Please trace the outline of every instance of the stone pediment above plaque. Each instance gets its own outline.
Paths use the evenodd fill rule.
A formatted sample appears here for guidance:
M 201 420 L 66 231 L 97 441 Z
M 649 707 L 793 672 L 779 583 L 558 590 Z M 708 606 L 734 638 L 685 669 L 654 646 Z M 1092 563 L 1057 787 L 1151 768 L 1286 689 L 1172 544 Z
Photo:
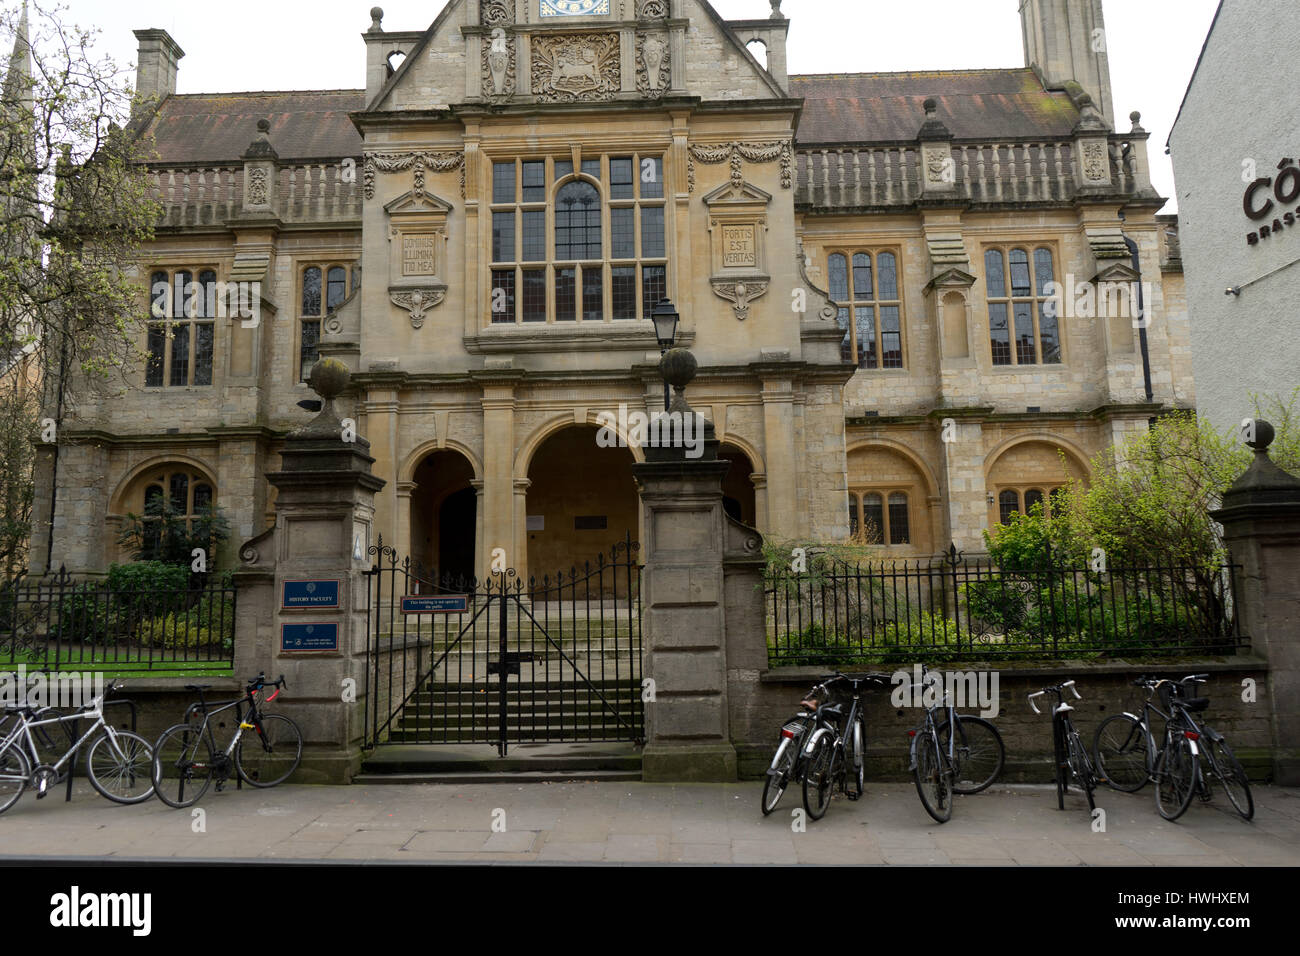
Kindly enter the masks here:
M 722 207 L 744 205 L 757 205 L 765 209 L 772 199 L 771 194 L 743 180 L 738 184 L 730 182 L 716 189 L 704 196 L 702 201 L 712 209 Z
M 384 207 L 386 212 L 391 216 L 402 214 L 441 214 L 444 220 L 453 208 L 451 204 L 433 194 L 422 191 L 411 190 L 388 203 Z
M 413 190 L 387 203 L 385 209 L 389 217 L 389 288 L 390 300 L 394 306 L 408 313 L 413 329 L 421 328 L 429 311 L 443 301 L 447 288 L 446 281 L 447 222 L 452 205 L 436 195 L 420 190 Z
M 709 283 L 717 296 L 731 303 L 737 320 L 743 321 L 749 317 L 752 301 L 766 295 L 770 284 L 766 261 L 767 212 L 772 195 L 742 180 L 730 182 L 703 197 L 709 216 L 712 275 Z

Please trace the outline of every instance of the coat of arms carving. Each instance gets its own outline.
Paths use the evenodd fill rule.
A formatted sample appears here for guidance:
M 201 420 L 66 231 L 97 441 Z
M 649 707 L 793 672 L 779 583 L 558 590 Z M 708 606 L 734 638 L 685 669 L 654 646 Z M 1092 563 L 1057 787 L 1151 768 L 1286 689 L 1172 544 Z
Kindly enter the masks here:
M 574 36 L 533 36 L 531 47 L 532 71 L 532 92 L 543 100 L 560 101 L 612 98 L 620 89 L 620 47 L 618 34 L 587 34 Z

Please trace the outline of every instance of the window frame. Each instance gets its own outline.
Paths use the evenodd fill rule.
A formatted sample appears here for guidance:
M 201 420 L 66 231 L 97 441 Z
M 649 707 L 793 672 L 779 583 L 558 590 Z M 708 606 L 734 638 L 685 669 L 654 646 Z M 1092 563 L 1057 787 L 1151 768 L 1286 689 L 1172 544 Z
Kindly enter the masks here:
M 128 511 L 138 504 L 142 530 L 147 532 L 148 525 L 161 522 L 161 516 L 149 516 L 150 490 L 160 489 L 164 500 L 172 500 L 172 483 L 177 476 L 184 476 L 186 480 L 186 506 L 184 512 L 176 516 L 183 519 L 187 536 L 194 534 L 194 521 L 201 517 L 196 505 L 197 492 L 200 487 L 207 487 L 209 494 L 207 506 L 215 510 L 218 506 L 218 483 L 192 465 L 182 462 L 165 462 L 150 469 L 138 478 L 139 492 L 133 492 L 129 500 Z
M 863 543 L 871 546 L 891 548 L 917 547 L 913 508 L 916 497 L 915 488 L 885 484 L 856 486 L 849 489 L 850 517 L 850 534 L 855 541 L 861 533 L 864 537 Z M 893 522 L 890 514 L 891 498 L 899 495 L 903 496 L 906 510 L 907 541 L 893 542 Z M 869 496 L 876 496 L 880 498 L 881 518 L 878 529 L 879 540 L 865 539 L 866 504 L 865 499 Z
M 1002 498 L 1006 495 L 1015 495 L 1015 506 L 1011 514 L 1027 515 L 1030 506 L 1026 504 L 1027 494 L 1037 491 L 1042 497 L 1044 517 L 1051 518 L 1053 510 L 1053 496 L 1067 487 L 1057 479 L 1057 483 L 1040 481 L 1023 482 L 1014 484 L 998 484 L 991 493 L 994 499 L 991 506 L 997 513 L 996 525 L 1005 526 L 1010 516 L 1002 517 Z
M 488 176 L 488 228 L 486 238 L 488 293 L 484 328 L 535 327 L 576 327 L 586 323 L 610 324 L 646 319 L 656 302 L 646 301 L 650 282 L 663 287 L 661 295 L 668 296 L 671 222 L 664 172 L 666 149 L 602 149 L 595 155 L 580 155 L 575 169 L 573 153 L 539 155 L 489 156 L 492 173 Z M 600 205 L 600 257 L 593 259 L 558 258 L 557 242 L 558 199 L 562 189 L 575 182 L 585 182 L 596 189 Z M 632 209 L 632 256 L 614 257 L 613 210 Z M 545 224 L 542 258 L 524 259 L 526 214 L 541 212 Z M 615 271 L 633 269 L 633 312 L 618 317 L 615 312 Z M 645 210 L 661 209 L 663 248 L 661 256 L 645 255 Z M 544 163 L 544 200 L 525 200 L 524 181 L 526 165 L 532 163 Z M 509 215 L 513 224 L 513 259 L 498 258 L 496 215 Z M 632 196 L 614 197 L 613 161 L 630 159 L 632 164 Z M 496 201 L 497 168 L 514 163 L 513 201 Z M 656 161 L 661 195 L 646 195 L 640 171 L 646 160 Z M 542 311 L 525 307 L 536 299 L 525 295 L 530 280 L 535 283 L 538 272 L 543 278 Z M 562 311 L 558 298 L 561 282 L 572 283 L 574 301 L 571 314 L 567 308 Z M 594 285 L 588 278 L 594 272 L 600 280 L 599 319 L 589 295 Z M 498 288 L 509 288 L 506 314 L 494 312 Z M 627 281 L 625 271 L 619 274 L 620 286 Z M 531 296 L 539 294 L 535 285 Z
M 1051 283 L 1059 283 L 1057 270 L 1061 259 L 1056 243 L 1043 241 L 1024 242 L 992 243 L 984 246 L 982 252 L 987 332 L 986 340 L 990 364 L 993 369 L 1032 367 L 1047 369 L 1065 367 L 1067 361 L 1061 315 L 1049 316 L 1044 315 L 1044 305 L 1057 299 L 1044 293 L 1037 269 L 1037 255 L 1041 250 L 1051 255 L 1052 267 Z M 1034 362 L 1021 362 L 1016 326 L 1016 305 L 1029 304 L 1033 323 L 1034 345 Z M 997 304 L 1006 308 L 1009 362 L 998 362 L 993 339 L 993 308 Z M 1026 254 L 1030 283 L 1028 295 L 1016 294 L 1012 276 L 1012 255 L 1015 251 Z M 1042 326 L 1044 317 L 1055 321 L 1056 361 L 1044 361 Z M 995 295 L 989 280 L 990 272 L 988 258 L 993 251 L 1001 256 L 1001 271 L 1002 293 Z
M 844 354 L 845 344 L 840 345 L 843 361 L 852 361 L 860 371 L 905 373 L 909 370 L 901 247 L 895 246 L 836 246 L 825 249 L 828 299 L 837 310 L 837 322 L 842 324 L 845 309 L 848 313 L 846 332 L 848 355 Z M 898 309 L 898 365 L 885 365 L 881 312 L 888 308 Z M 868 364 L 858 339 L 859 311 L 869 311 L 873 333 L 873 352 L 875 364 Z M 879 258 L 882 254 L 893 257 L 895 297 L 885 298 L 880 297 L 880 275 Z M 863 299 L 856 285 L 856 257 L 867 255 L 870 259 L 871 295 Z M 844 257 L 847 298 L 840 300 L 836 298 L 832 282 L 832 259 L 837 256 Z
M 324 321 L 336 306 L 329 306 L 329 273 L 335 269 L 343 269 L 344 283 L 343 295 L 338 304 L 345 303 L 353 292 L 353 272 L 356 262 L 328 258 L 306 258 L 296 261 L 295 305 L 296 317 L 292 356 L 297 384 L 306 383 L 308 370 L 303 369 L 303 347 L 305 326 L 314 322 L 317 327 L 316 350 L 319 361 L 319 346 Z M 304 303 L 307 273 L 313 269 L 320 269 L 320 315 L 307 315 Z
M 205 263 L 197 265 L 158 266 L 150 269 L 146 299 L 144 389 L 186 389 L 215 387 L 217 380 L 217 315 L 216 288 L 221 286 L 221 270 L 214 264 Z M 186 382 L 175 383 L 177 331 L 185 331 L 186 347 Z M 207 382 L 199 382 L 200 328 L 208 328 L 210 349 L 207 366 Z M 153 337 L 157 328 L 162 328 L 163 339 L 158 384 L 150 383 L 154 365 Z M 167 289 L 163 303 L 164 316 L 154 314 L 157 301 L 154 290 L 160 276 L 167 276 Z M 182 275 L 189 276 L 185 295 L 191 304 L 181 305 L 176 298 L 177 278 Z M 207 293 L 205 276 L 209 276 L 214 291 Z

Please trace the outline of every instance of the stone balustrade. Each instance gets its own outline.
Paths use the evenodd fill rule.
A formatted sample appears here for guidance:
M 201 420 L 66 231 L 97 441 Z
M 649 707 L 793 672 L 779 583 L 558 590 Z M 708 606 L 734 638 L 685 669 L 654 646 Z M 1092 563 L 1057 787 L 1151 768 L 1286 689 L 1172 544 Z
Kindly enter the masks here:
M 226 220 L 241 216 L 245 198 L 245 166 L 239 164 L 195 167 L 154 167 L 148 173 L 156 197 L 164 205 L 161 227 L 221 226 Z M 282 165 L 275 174 L 277 180 L 273 195 L 276 215 L 283 222 L 335 222 L 360 219 L 362 212 L 362 191 L 356 177 L 345 183 L 342 163 L 336 162 Z

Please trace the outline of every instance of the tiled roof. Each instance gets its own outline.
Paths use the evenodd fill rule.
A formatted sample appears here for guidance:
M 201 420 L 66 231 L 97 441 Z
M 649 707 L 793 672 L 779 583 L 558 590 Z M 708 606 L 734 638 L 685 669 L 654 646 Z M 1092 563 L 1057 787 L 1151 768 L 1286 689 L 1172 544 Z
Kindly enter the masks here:
M 914 141 L 925 118 L 923 103 L 929 96 L 937 99 L 938 117 L 956 138 L 980 139 L 1021 138 L 1069 138 L 1080 115 L 1067 93 L 1047 91 L 1031 68 L 989 70 L 797 75 L 790 77 L 789 95 L 806 100 L 797 138 L 800 145 Z
M 364 108 L 364 90 L 335 91 L 267 92 L 228 94 L 171 95 L 161 105 L 150 126 L 159 161 L 170 164 L 238 162 L 257 135 L 257 120 L 270 120 L 269 140 L 282 160 L 334 159 L 362 154 L 362 139 L 347 114 Z
M 958 139 L 1069 138 L 1080 114 L 1065 92 L 1045 90 L 1032 70 L 1026 69 L 807 75 L 790 77 L 789 94 L 806 100 L 797 138 L 800 145 L 914 141 L 924 120 L 923 102 L 929 96 L 938 100 L 938 117 Z M 363 90 L 173 95 L 164 100 L 151 124 L 160 163 L 179 164 L 238 162 L 256 135 L 258 119 L 270 120 L 270 142 L 283 160 L 319 160 L 361 155 L 363 141 L 347 114 L 366 107 Z

